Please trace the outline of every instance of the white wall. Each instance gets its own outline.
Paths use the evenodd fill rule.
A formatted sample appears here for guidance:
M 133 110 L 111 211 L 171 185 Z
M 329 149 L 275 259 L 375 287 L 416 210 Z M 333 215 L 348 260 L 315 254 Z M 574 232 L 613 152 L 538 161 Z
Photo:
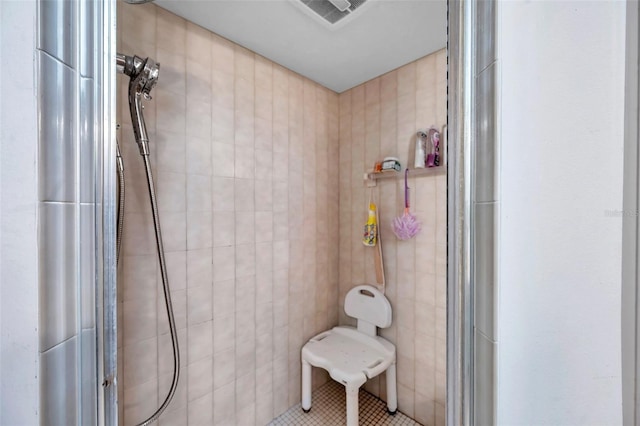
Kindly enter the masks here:
M 36 7 L 36 1 L 0 1 L 0 111 L 0 424 L 23 425 L 38 425 L 38 287 L 36 214 L 37 208 L 37 183 L 36 176 L 37 132 L 34 64 Z
M 569 425 L 621 424 L 620 307 L 621 281 L 621 217 L 607 217 L 606 210 L 622 210 L 622 198 L 625 2 L 563 2 L 500 2 L 498 40 L 502 62 L 501 187 L 502 194 L 500 244 L 501 293 L 499 298 L 498 423 L 504 425 L 528 424 Z

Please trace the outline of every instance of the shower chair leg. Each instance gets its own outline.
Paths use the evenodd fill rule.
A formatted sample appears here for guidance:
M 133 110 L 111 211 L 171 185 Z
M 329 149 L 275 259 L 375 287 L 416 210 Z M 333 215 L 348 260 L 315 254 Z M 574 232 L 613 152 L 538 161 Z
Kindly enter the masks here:
M 346 406 L 347 426 L 358 426 L 359 422 L 359 410 L 358 403 L 359 387 L 351 385 L 345 385 L 346 397 Z
M 397 396 L 396 373 L 396 365 L 395 360 L 388 368 L 386 371 L 387 402 L 387 408 L 390 415 L 395 415 L 397 411 Z
M 312 366 L 306 361 L 302 359 L 302 400 L 301 404 L 302 408 L 305 413 L 309 412 L 311 408 L 312 396 Z

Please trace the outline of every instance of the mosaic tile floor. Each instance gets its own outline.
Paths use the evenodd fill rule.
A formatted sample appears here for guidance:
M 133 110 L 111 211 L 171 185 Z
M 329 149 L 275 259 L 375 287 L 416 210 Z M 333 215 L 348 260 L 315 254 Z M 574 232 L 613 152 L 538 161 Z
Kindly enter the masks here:
M 298 404 L 270 422 L 268 426 L 338 426 L 346 424 L 346 404 L 343 386 L 331 380 L 312 393 L 312 407 L 310 413 L 304 413 Z M 369 426 L 420 426 L 420 424 L 398 411 L 395 416 L 387 414 L 386 403 L 365 391 L 361 389 L 359 395 L 359 424 Z

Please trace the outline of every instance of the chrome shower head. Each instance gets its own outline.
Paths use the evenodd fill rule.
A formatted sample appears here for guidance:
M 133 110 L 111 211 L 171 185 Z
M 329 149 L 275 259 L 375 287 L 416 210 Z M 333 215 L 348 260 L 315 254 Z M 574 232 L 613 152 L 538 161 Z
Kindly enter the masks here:
M 132 4 L 142 4 L 152 2 L 155 0 L 123 0 L 127 3 Z
M 160 64 L 149 58 L 143 59 L 137 56 L 128 56 L 117 53 L 116 60 L 117 71 L 122 73 L 130 77 L 129 88 L 129 99 L 132 122 L 137 143 L 138 143 L 141 155 L 149 155 L 149 150 L 148 143 L 149 141 L 142 113 L 141 96 L 148 100 L 151 99 L 150 93 L 156 84 L 158 79 Z
M 149 58 L 143 59 L 137 56 L 128 56 L 117 53 L 116 62 L 118 72 L 122 73 L 132 78 L 130 84 L 135 91 L 144 95 L 146 99 L 150 99 L 150 92 L 156 84 L 158 79 L 160 64 Z
M 144 61 L 138 74 L 135 79 L 137 82 L 140 91 L 146 99 L 151 99 L 150 94 L 151 90 L 154 88 L 158 81 L 160 64 L 149 58 L 144 60 Z M 132 77 L 132 83 L 134 80 L 132 75 Z

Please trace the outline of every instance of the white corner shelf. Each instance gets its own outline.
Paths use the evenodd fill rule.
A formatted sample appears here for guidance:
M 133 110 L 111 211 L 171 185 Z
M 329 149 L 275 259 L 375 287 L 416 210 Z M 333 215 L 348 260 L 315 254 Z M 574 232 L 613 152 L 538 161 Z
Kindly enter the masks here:
M 399 172 L 395 171 L 376 172 L 372 172 L 365 174 L 364 178 L 368 185 L 369 186 L 375 186 L 377 180 L 388 179 L 404 179 L 404 171 Z M 409 169 L 409 177 L 435 176 L 440 175 L 445 175 L 447 168 L 445 164 L 441 166 L 426 168 L 419 168 Z

